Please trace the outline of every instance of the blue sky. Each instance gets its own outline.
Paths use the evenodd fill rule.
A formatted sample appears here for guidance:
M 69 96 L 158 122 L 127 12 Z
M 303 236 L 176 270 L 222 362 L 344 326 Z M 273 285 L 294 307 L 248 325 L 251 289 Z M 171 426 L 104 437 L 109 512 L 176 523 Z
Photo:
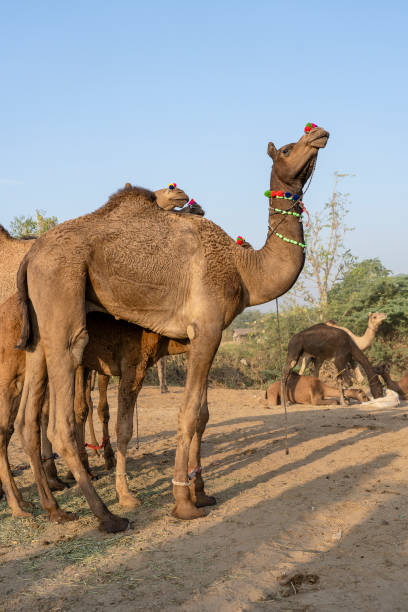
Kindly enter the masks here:
M 7 226 L 14 215 L 32 214 L 37 207 L 63 220 L 94 210 L 127 181 L 156 189 L 174 180 L 204 207 L 208 216 L 234 237 L 242 233 L 256 248 L 262 245 L 266 236 L 267 201 L 262 192 L 268 187 L 270 161 L 265 152 L 269 139 L 279 146 L 298 139 L 307 120 L 323 126 L 332 133 L 327 148 L 320 153 L 315 178 L 304 201 L 311 212 L 320 208 L 330 195 L 334 171 L 356 174 L 342 185 L 351 194 L 349 223 L 357 228 L 346 240 L 353 253 L 361 258 L 378 257 L 395 272 L 407 272 L 407 166 L 407 5 L 403 2 L 328 2 L 274 1 L 140 2 L 121 1 L 25 2 L 17 0 L 0 5 L 1 108 L 2 124 L 0 143 L 0 222 Z

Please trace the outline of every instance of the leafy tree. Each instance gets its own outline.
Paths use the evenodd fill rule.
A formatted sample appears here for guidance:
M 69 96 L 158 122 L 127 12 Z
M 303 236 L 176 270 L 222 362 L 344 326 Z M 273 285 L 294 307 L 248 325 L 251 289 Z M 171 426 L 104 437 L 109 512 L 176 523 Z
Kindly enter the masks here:
M 23 216 L 15 216 L 10 224 L 11 234 L 15 237 L 21 238 L 27 236 L 38 236 L 50 229 L 58 224 L 58 220 L 56 216 L 46 217 L 44 211 L 36 210 L 36 213 L 35 217 L 31 216 L 27 217 Z
M 344 241 L 346 234 L 354 229 L 348 226 L 345 220 L 347 213 L 348 194 L 343 194 L 338 190 L 339 182 L 349 175 L 336 172 L 334 182 L 333 192 L 330 199 L 321 210 L 312 215 L 309 227 L 305 231 L 305 235 L 307 246 L 305 266 L 300 277 L 290 295 L 292 302 L 300 299 L 305 303 L 316 308 L 318 319 L 322 320 L 326 317 L 328 294 L 338 281 L 342 279 L 347 271 L 354 263 L 355 259 L 345 245 Z

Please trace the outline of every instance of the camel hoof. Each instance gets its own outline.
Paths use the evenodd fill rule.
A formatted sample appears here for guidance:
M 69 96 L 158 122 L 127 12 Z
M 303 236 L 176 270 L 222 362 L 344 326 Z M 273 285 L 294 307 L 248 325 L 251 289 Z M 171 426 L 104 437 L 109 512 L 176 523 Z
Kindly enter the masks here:
M 161 393 L 169 393 L 169 389 L 166 387 L 164 388 L 162 388 L 160 389 Z
M 124 531 L 131 529 L 131 525 L 130 521 L 126 518 L 122 518 L 112 514 L 99 523 L 98 529 L 103 532 L 110 533 L 116 533 Z
M 31 512 L 27 511 L 20 507 L 13 510 L 12 511 L 12 516 L 15 518 L 32 518 L 32 516 L 33 516 Z
M 215 497 L 213 496 L 209 496 L 204 493 L 199 493 L 197 494 L 196 495 L 196 502 L 195 504 L 197 508 L 208 506 L 212 506 L 216 504 L 217 502 Z
M 121 497 L 118 497 L 119 505 L 124 508 L 131 509 L 133 509 L 140 506 L 142 504 L 141 503 L 140 499 L 135 496 L 129 494 Z
M 49 511 L 48 520 L 50 521 L 58 523 L 62 523 L 77 520 L 77 516 L 73 513 L 64 511 L 59 508 L 50 512 Z
M 62 491 L 71 486 L 67 483 L 64 483 L 63 481 L 58 478 L 48 478 L 47 476 L 47 480 L 51 491 Z
M 173 516 L 182 520 L 192 520 L 203 517 L 207 515 L 206 510 L 200 509 L 195 506 L 190 502 L 180 503 L 176 504 L 172 511 Z

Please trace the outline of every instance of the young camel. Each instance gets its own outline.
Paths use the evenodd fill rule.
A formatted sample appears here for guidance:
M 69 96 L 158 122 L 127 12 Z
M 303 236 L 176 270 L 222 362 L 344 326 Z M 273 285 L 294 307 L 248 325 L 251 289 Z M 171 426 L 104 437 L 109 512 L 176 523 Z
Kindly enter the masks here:
M 302 188 L 315 167 L 318 150 L 326 145 L 329 135 L 323 128 L 312 127 L 297 141 L 277 150 L 271 142 L 268 151 L 273 160 L 268 236 L 264 247 L 258 251 L 240 248 L 221 228 L 205 218 L 158 210 L 154 193 L 140 188 L 130 188 L 119 191 L 102 207 L 93 213 L 61 224 L 37 240 L 23 261 L 18 274 L 18 288 L 24 307 L 20 348 L 30 348 L 26 358 L 26 374 L 17 425 L 31 459 L 44 507 L 55 516 L 64 517 L 51 493 L 44 494 L 46 480 L 38 452 L 32 438 L 43 395 L 43 379 L 48 376 L 50 391 L 50 421 L 48 432 L 55 450 L 63 456 L 104 530 L 112 532 L 128 529 L 129 521 L 111 514 L 97 494 L 82 464 L 73 440 L 73 409 L 76 367 L 81 364 L 89 336 L 86 329 L 86 310 L 104 309 L 115 317 L 135 323 L 171 338 L 191 341 L 183 405 L 180 413 L 173 485 L 175 504 L 173 514 L 178 518 L 191 519 L 206 515 L 194 502 L 198 472 L 190 482 L 188 475 L 189 466 L 200 468 L 201 438 L 208 420 L 207 391 L 208 373 L 221 339 L 222 332 L 245 307 L 266 302 L 282 295 L 294 284 L 304 265 L 303 226 L 298 220 L 303 208 L 296 201 L 302 197 Z M 130 416 L 120 413 L 119 420 L 126 423 Z
M 286 387 L 286 396 L 289 403 L 317 405 L 328 405 L 340 402 L 340 393 L 338 389 L 328 385 L 315 376 L 301 376 L 295 372 L 291 372 Z M 265 397 L 271 405 L 277 405 L 281 404 L 281 381 L 276 381 L 266 390 Z M 357 389 L 348 389 L 344 391 L 345 398 L 353 398 L 361 402 L 369 400 L 365 393 Z
M 367 350 L 373 343 L 377 332 L 383 320 L 387 319 L 387 314 L 378 312 L 371 313 L 370 311 L 369 315 L 367 328 L 363 336 L 357 336 L 347 328 L 339 326 L 335 322 L 330 320 L 325 322 L 326 325 L 345 331 L 353 340 L 357 346 L 362 351 Z M 311 360 L 310 356 L 305 355 L 302 357 L 301 366 L 299 372 L 300 376 L 304 373 L 305 369 Z M 361 383 L 363 379 L 360 368 L 357 366 L 354 371 L 357 381 Z
M 351 381 L 348 369 L 349 364 L 356 362 L 361 365 L 367 376 L 371 392 L 375 398 L 382 397 L 383 393 L 381 384 L 371 364 L 347 333 L 342 330 L 323 324 L 317 324 L 294 335 L 289 342 L 287 357 L 283 378 L 286 384 L 289 375 L 303 354 L 307 354 L 314 358 L 315 362 L 316 372 L 319 372 L 321 366 L 325 360 L 333 360 L 337 369 L 339 378 L 349 385 Z
M 377 373 L 383 378 L 386 384 L 387 388 L 397 392 L 400 398 L 404 400 L 408 400 L 408 372 L 406 372 L 398 382 L 391 379 L 390 372 L 390 366 L 387 364 L 382 364 L 374 368 Z
M 120 505 L 128 508 L 138 505 L 139 501 L 129 491 L 126 478 L 126 458 L 127 446 L 132 436 L 133 426 L 133 412 L 147 369 L 163 356 L 183 353 L 189 350 L 189 340 L 172 340 L 124 321 L 117 321 L 109 315 L 97 311 L 87 314 L 86 322 L 89 338 L 83 357 L 83 366 L 78 368 L 75 395 L 75 416 L 81 459 L 88 469 L 87 457 L 83 444 L 83 429 L 87 414 L 87 404 L 85 399 L 87 375 L 91 369 L 108 376 L 114 375 L 120 377 L 118 397 L 117 442 L 118 447 L 116 481 L 116 490 Z M 14 348 L 21 334 L 21 304 L 17 293 L 0 306 L 0 336 L 2 340 L 0 354 L 0 476 L 13 516 L 29 516 L 29 509 L 22 499 L 13 479 L 7 457 L 7 447 L 11 436 L 24 381 L 26 358 L 25 353 Z M 42 461 L 49 484 L 54 477 L 53 462 L 47 460 L 53 453 L 46 439 L 42 449 L 45 456 Z M 198 481 L 195 488 L 195 502 L 198 506 L 214 504 L 215 500 L 206 496 Z M 39 424 L 30 434 L 36 437 L 37 453 L 40 454 Z M 42 415 L 42 425 L 46 427 L 48 416 L 46 409 Z

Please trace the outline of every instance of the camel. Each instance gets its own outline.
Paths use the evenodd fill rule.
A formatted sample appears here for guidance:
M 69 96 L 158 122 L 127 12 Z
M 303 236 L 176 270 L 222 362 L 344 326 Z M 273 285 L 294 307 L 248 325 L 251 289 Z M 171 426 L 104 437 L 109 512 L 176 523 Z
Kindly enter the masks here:
M 346 332 L 340 329 L 323 324 L 317 324 L 294 335 L 289 342 L 287 357 L 283 378 L 286 384 L 289 375 L 303 354 L 307 354 L 314 358 L 317 373 L 325 360 L 333 360 L 338 372 L 339 378 L 347 384 L 351 384 L 350 376 L 348 370 L 348 365 L 353 362 L 360 364 L 367 376 L 371 392 L 374 398 L 382 397 L 382 386 L 374 370 L 369 361 Z
M 346 332 L 350 336 L 361 351 L 367 350 L 373 343 L 377 332 L 383 320 L 387 319 L 387 314 L 377 312 L 371 313 L 370 311 L 369 315 L 367 328 L 363 336 L 357 336 L 347 328 L 337 325 L 335 321 L 330 320 L 325 322 L 326 325 L 338 328 Z M 306 367 L 311 359 L 310 356 L 304 355 L 301 362 L 301 366 L 299 372 L 301 376 L 304 372 Z M 357 381 L 361 383 L 363 379 L 360 369 L 359 370 L 358 365 L 354 371 Z M 318 373 L 314 373 L 318 376 Z
M 404 400 L 408 400 L 408 372 L 406 372 L 398 382 L 391 379 L 390 372 L 390 368 L 389 364 L 382 364 L 375 367 L 375 371 L 382 377 L 388 389 L 390 389 L 398 393 L 399 397 Z
M 89 467 L 85 449 L 83 427 L 87 416 L 88 406 L 85 395 L 88 389 L 89 370 L 99 371 L 102 385 L 101 404 L 105 396 L 108 378 L 112 375 L 120 376 L 118 396 L 118 416 L 117 423 L 118 453 L 116 477 L 116 490 L 120 505 L 128 508 L 138 505 L 139 501 L 129 491 L 126 478 L 126 456 L 127 446 L 132 436 L 133 424 L 133 410 L 147 369 L 163 356 L 183 353 L 189 350 L 189 340 L 172 340 L 121 320 L 117 321 L 109 315 L 99 312 L 92 312 L 87 315 L 86 323 L 90 341 L 84 351 L 82 366 L 76 371 L 75 416 L 81 459 L 88 471 Z M 25 353 L 14 348 L 21 332 L 21 303 L 16 293 L 0 306 L 0 336 L 2 340 L 0 352 L 0 476 L 13 516 L 29 516 L 29 509 L 22 499 L 13 479 L 7 457 L 7 447 L 11 436 L 23 385 L 26 361 Z M 42 462 L 47 478 L 48 485 L 54 485 L 56 473 L 51 447 L 47 439 L 42 439 L 43 456 Z M 213 502 L 197 486 L 195 503 L 208 505 Z M 36 435 L 37 452 L 39 453 L 39 429 L 37 424 L 36 431 L 31 431 L 32 436 Z M 42 423 L 45 427 L 48 420 L 48 411 L 43 409 Z M 110 418 L 107 403 L 104 417 Z M 109 437 L 108 431 L 104 428 L 104 436 Z
M 23 328 L 18 347 L 26 350 L 26 375 L 16 426 L 30 457 L 43 506 L 48 513 L 59 520 L 69 520 L 49 491 L 37 447 L 32 440 L 44 392 L 44 381 L 48 375 L 50 394 L 50 417 L 48 434 L 55 449 L 67 463 L 99 522 L 99 528 L 111 533 L 129 528 L 128 519 L 113 515 L 98 496 L 78 455 L 73 435 L 75 370 L 82 362 L 89 335 L 86 328 L 86 311 L 103 310 L 117 318 L 134 323 L 167 337 L 190 342 L 188 368 L 182 407 L 180 411 L 173 484 L 174 516 L 187 520 L 204 516 L 207 512 L 195 504 L 197 487 L 205 494 L 201 472 L 201 440 L 208 419 L 207 394 L 208 373 L 221 339 L 222 332 L 245 307 L 264 303 L 282 295 L 294 284 L 304 265 L 303 227 L 300 223 L 302 188 L 314 169 L 319 149 L 326 146 L 329 135 L 324 129 L 315 126 L 297 141 L 278 149 L 270 142 L 267 150 L 273 161 L 270 184 L 271 190 L 268 233 L 265 245 L 259 250 L 243 249 L 218 226 L 206 218 L 159 210 L 155 194 L 143 188 L 132 187 L 120 190 L 95 212 L 61 224 L 39 238 L 25 257 L 19 269 L 17 284 L 23 307 Z M 129 414 L 120 414 L 120 421 L 127 422 Z M 188 478 L 190 469 L 195 477 Z
M 295 372 L 291 372 L 286 387 L 286 395 L 289 403 L 319 405 L 329 405 L 340 402 L 340 393 L 338 389 L 328 385 L 315 376 L 301 376 Z M 277 381 L 269 386 L 265 394 L 265 398 L 273 405 L 277 405 L 281 404 L 281 381 Z M 343 392 L 346 398 L 353 398 L 361 402 L 369 400 L 365 393 L 357 389 L 347 389 Z

